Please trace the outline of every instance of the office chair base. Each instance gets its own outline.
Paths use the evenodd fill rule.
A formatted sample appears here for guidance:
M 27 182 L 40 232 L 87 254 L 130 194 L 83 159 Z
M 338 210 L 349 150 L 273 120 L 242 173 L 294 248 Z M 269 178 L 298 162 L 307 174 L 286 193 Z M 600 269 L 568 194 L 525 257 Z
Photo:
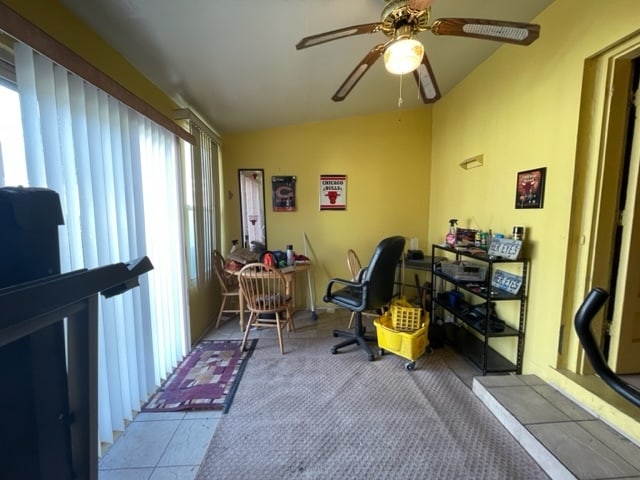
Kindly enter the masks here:
M 348 339 L 336 345 L 331 348 L 331 354 L 337 354 L 339 349 L 347 346 L 357 344 L 367 355 L 369 361 L 373 361 L 375 358 L 373 352 L 367 342 L 376 342 L 378 337 L 371 335 L 365 335 L 366 328 L 362 323 L 362 312 L 356 312 L 354 329 L 352 331 L 338 330 L 333 330 L 333 336 L 338 338 L 338 336 L 347 338 Z
M 354 332 L 338 330 L 333 330 L 333 336 L 339 336 L 348 338 L 347 340 L 335 345 L 331 349 L 331 353 L 334 354 L 338 353 L 338 350 L 344 347 L 357 344 L 367 355 L 369 361 L 373 361 L 376 357 L 367 342 L 372 342 L 377 341 L 376 337 L 365 335 L 356 335 Z

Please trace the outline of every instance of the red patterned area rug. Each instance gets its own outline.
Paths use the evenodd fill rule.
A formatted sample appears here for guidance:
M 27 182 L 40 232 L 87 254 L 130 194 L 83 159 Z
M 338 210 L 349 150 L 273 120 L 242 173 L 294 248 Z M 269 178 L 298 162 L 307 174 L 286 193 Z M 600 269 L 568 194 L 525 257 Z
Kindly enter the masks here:
M 240 350 L 241 340 L 209 340 L 198 343 L 159 389 L 142 408 L 142 412 L 152 412 L 194 410 L 222 410 L 225 414 L 229 408 L 247 362 L 254 350 L 258 339 L 252 339 L 248 344 L 245 353 Z

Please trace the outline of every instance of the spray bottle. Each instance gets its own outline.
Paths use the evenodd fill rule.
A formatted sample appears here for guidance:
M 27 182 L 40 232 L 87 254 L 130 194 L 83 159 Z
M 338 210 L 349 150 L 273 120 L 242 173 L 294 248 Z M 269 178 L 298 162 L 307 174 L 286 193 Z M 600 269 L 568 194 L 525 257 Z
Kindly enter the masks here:
M 446 244 L 450 247 L 454 248 L 456 243 L 456 231 L 457 219 L 450 219 L 449 222 L 450 225 L 448 234 L 446 236 Z
M 238 248 L 238 242 L 240 242 L 236 239 L 234 240 L 232 240 L 232 246 L 230 250 L 230 254 L 235 252 Z

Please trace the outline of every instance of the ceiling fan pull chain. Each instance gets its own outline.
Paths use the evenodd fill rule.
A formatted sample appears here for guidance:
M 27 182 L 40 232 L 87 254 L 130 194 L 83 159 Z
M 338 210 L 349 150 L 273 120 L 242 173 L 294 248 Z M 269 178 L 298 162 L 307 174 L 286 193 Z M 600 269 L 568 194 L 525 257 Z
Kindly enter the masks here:
M 400 79 L 399 95 L 398 104 L 398 108 L 400 108 L 401 107 L 403 102 L 402 95 L 402 80 L 404 75 L 400 74 L 402 75 L 399 75 Z

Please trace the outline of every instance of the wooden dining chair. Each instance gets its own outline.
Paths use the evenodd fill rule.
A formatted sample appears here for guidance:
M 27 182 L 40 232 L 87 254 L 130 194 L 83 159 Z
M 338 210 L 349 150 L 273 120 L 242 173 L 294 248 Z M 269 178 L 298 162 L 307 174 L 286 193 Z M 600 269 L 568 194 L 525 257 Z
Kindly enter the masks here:
M 362 266 L 359 258 L 357 254 L 353 249 L 349 249 L 347 253 L 347 264 L 353 280 L 356 280 L 359 274 L 362 269 Z
M 272 327 L 277 328 L 278 340 L 281 353 L 284 354 L 282 330 L 286 327 L 290 330 L 296 331 L 293 321 L 293 306 L 292 299 L 287 290 L 286 280 L 283 274 L 275 267 L 261 263 L 251 263 L 244 266 L 238 274 L 241 293 L 244 299 L 244 306 L 250 313 L 249 319 L 245 327 L 241 348 L 244 351 L 251 327 Z
M 226 261 L 219 251 L 215 250 L 212 253 L 212 261 L 215 274 L 220 286 L 222 299 L 215 327 L 218 328 L 224 313 L 240 313 L 240 308 L 239 304 L 240 298 L 240 291 L 238 281 L 236 275 L 226 272 L 224 268 Z M 235 306 L 228 307 L 226 302 L 234 302 Z M 241 327 L 243 319 L 240 319 Z
M 359 258 L 357 254 L 353 249 L 349 249 L 347 253 L 347 264 L 353 281 L 358 282 L 360 276 L 364 271 Z M 367 312 L 362 312 L 362 315 L 376 318 L 380 316 L 380 313 L 376 311 L 369 311 Z M 350 318 L 348 328 L 352 328 L 353 323 L 356 312 L 352 312 Z

